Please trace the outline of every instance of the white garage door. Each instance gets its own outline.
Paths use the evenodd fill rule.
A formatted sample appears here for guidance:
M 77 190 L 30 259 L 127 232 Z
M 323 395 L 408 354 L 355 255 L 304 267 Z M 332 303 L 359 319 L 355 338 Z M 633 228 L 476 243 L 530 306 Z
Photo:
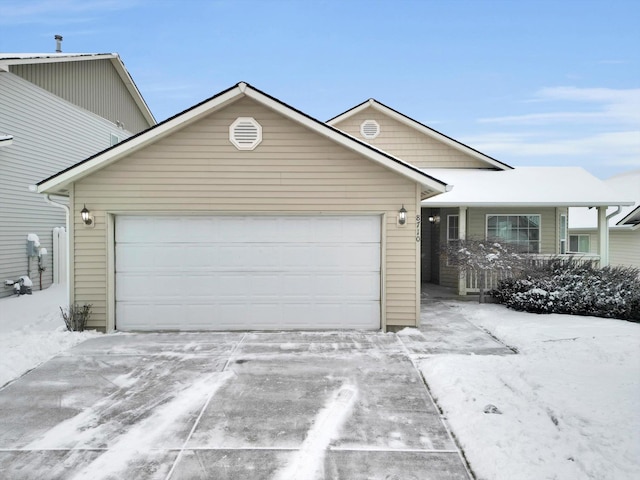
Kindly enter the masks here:
M 116 329 L 121 330 L 233 330 L 324 329 L 380 329 L 380 216 L 267 216 L 165 217 L 117 216 L 116 221 Z

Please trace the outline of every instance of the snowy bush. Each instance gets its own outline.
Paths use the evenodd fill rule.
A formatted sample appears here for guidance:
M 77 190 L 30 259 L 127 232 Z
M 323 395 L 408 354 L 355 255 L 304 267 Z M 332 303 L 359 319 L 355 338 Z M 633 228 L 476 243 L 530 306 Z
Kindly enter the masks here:
M 61 306 L 60 308 L 65 324 L 68 330 L 71 331 L 81 332 L 85 330 L 89 317 L 90 317 L 92 305 L 91 304 L 79 305 L 76 304 L 69 307 L 65 312 Z
M 640 321 L 640 269 L 628 267 L 606 267 L 601 269 L 589 262 L 578 262 L 571 259 L 554 259 L 541 265 L 533 266 L 521 276 L 502 280 L 492 294 L 498 301 L 513 309 L 537 313 L 561 313 L 577 315 L 586 315 Z

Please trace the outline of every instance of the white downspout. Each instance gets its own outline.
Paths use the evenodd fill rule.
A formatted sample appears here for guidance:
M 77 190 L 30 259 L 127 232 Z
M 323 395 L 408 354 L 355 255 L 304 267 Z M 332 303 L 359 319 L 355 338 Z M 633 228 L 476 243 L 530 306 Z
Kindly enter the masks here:
M 69 233 L 70 211 L 69 206 L 64 204 L 55 202 L 50 198 L 50 194 L 43 194 L 43 197 L 46 202 L 51 205 L 65 210 L 66 218 L 65 226 L 67 235 L 66 250 L 66 261 L 67 275 L 66 288 L 67 290 L 66 295 L 68 304 L 71 305 L 71 290 L 70 279 L 71 277 L 69 269 L 70 267 L 70 246 L 71 238 Z

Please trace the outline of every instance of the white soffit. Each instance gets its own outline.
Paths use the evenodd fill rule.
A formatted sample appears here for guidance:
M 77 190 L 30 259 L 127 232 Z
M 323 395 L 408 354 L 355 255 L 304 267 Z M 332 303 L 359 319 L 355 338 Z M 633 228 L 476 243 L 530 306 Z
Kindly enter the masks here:
M 635 201 L 629 196 L 611 189 L 606 183 L 579 167 L 518 167 L 511 170 L 502 171 L 469 169 L 428 169 L 422 170 L 454 186 L 452 190 L 436 197 L 422 201 L 422 205 L 426 207 L 486 206 L 492 207 L 543 206 L 581 206 L 590 207 L 594 206 L 633 205 Z

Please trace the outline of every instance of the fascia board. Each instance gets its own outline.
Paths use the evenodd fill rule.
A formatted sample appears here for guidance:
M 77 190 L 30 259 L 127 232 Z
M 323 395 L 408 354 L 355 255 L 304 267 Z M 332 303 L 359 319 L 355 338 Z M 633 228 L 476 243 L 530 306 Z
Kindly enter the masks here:
M 118 55 L 115 55 L 112 59 L 112 63 L 121 78 L 127 89 L 132 96 L 136 104 L 151 127 L 157 123 L 157 122 L 127 69 Z
M 445 135 L 431 129 L 410 118 L 403 115 L 375 101 L 370 101 L 370 106 L 375 109 L 385 114 L 399 122 L 415 129 L 435 140 L 439 141 L 455 149 L 502 170 L 509 170 L 514 168 L 497 161 Z
M 640 206 L 639 206 L 634 209 L 630 211 L 627 215 L 617 222 L 616 225 L 625 225 L 627 221 L 631 219 L 636 216 L 640 216 Z
M 325 122 L 329 125 L 334 126 L 341 121 L 359 113 L 364 110 L 370 107 L 375 101 L 372 99 L 370 99 L 358 105 L 335 117 Z
M 463 202 L 431 201 L 427 199 L 421 202 L 422 206 L 437 208 L 463 207 L 474 208 L 488 208 L 486 207 L 497 208 L 524 207 L 530 208 L 539 207 L 595 207 L 626 206 L 633 205 L 633 202 L 556 202 L 476 202 Z
M 30 64 L 47 63 L 57 63 L 92 60 L 109 59 L 117 58 L 117 54 L 113 53 L 100 53 L 96 54 L 82 53 L 70 54 L 53 55 L 42 54 L 42 56 L 24 57 L 3 57 L 0 53 L 0 63 L 8 65 Z
M 441 193 L 446 192 L 446 183 L 431 178 L 400 159 L 391 159 L 388 154 L 384 154 L 373 147 L 358 140 L 326 124 L 317 121 L 306 116 L 247 85 L 244 94 L 261 103 L 275 111 L 336 142 L 384 166 L 397 173 L 418 183 L 423 186 Z
M 120 159 L 137 151 L 167 135 L 190 124 L 235 100 L 242 95 L 240 88 L 236 87 L 188 111 L 150 129 L 84 161 L 37 185 L 37 193 L 52 193 L 65 187 L 69 184 L 113 163 Z

